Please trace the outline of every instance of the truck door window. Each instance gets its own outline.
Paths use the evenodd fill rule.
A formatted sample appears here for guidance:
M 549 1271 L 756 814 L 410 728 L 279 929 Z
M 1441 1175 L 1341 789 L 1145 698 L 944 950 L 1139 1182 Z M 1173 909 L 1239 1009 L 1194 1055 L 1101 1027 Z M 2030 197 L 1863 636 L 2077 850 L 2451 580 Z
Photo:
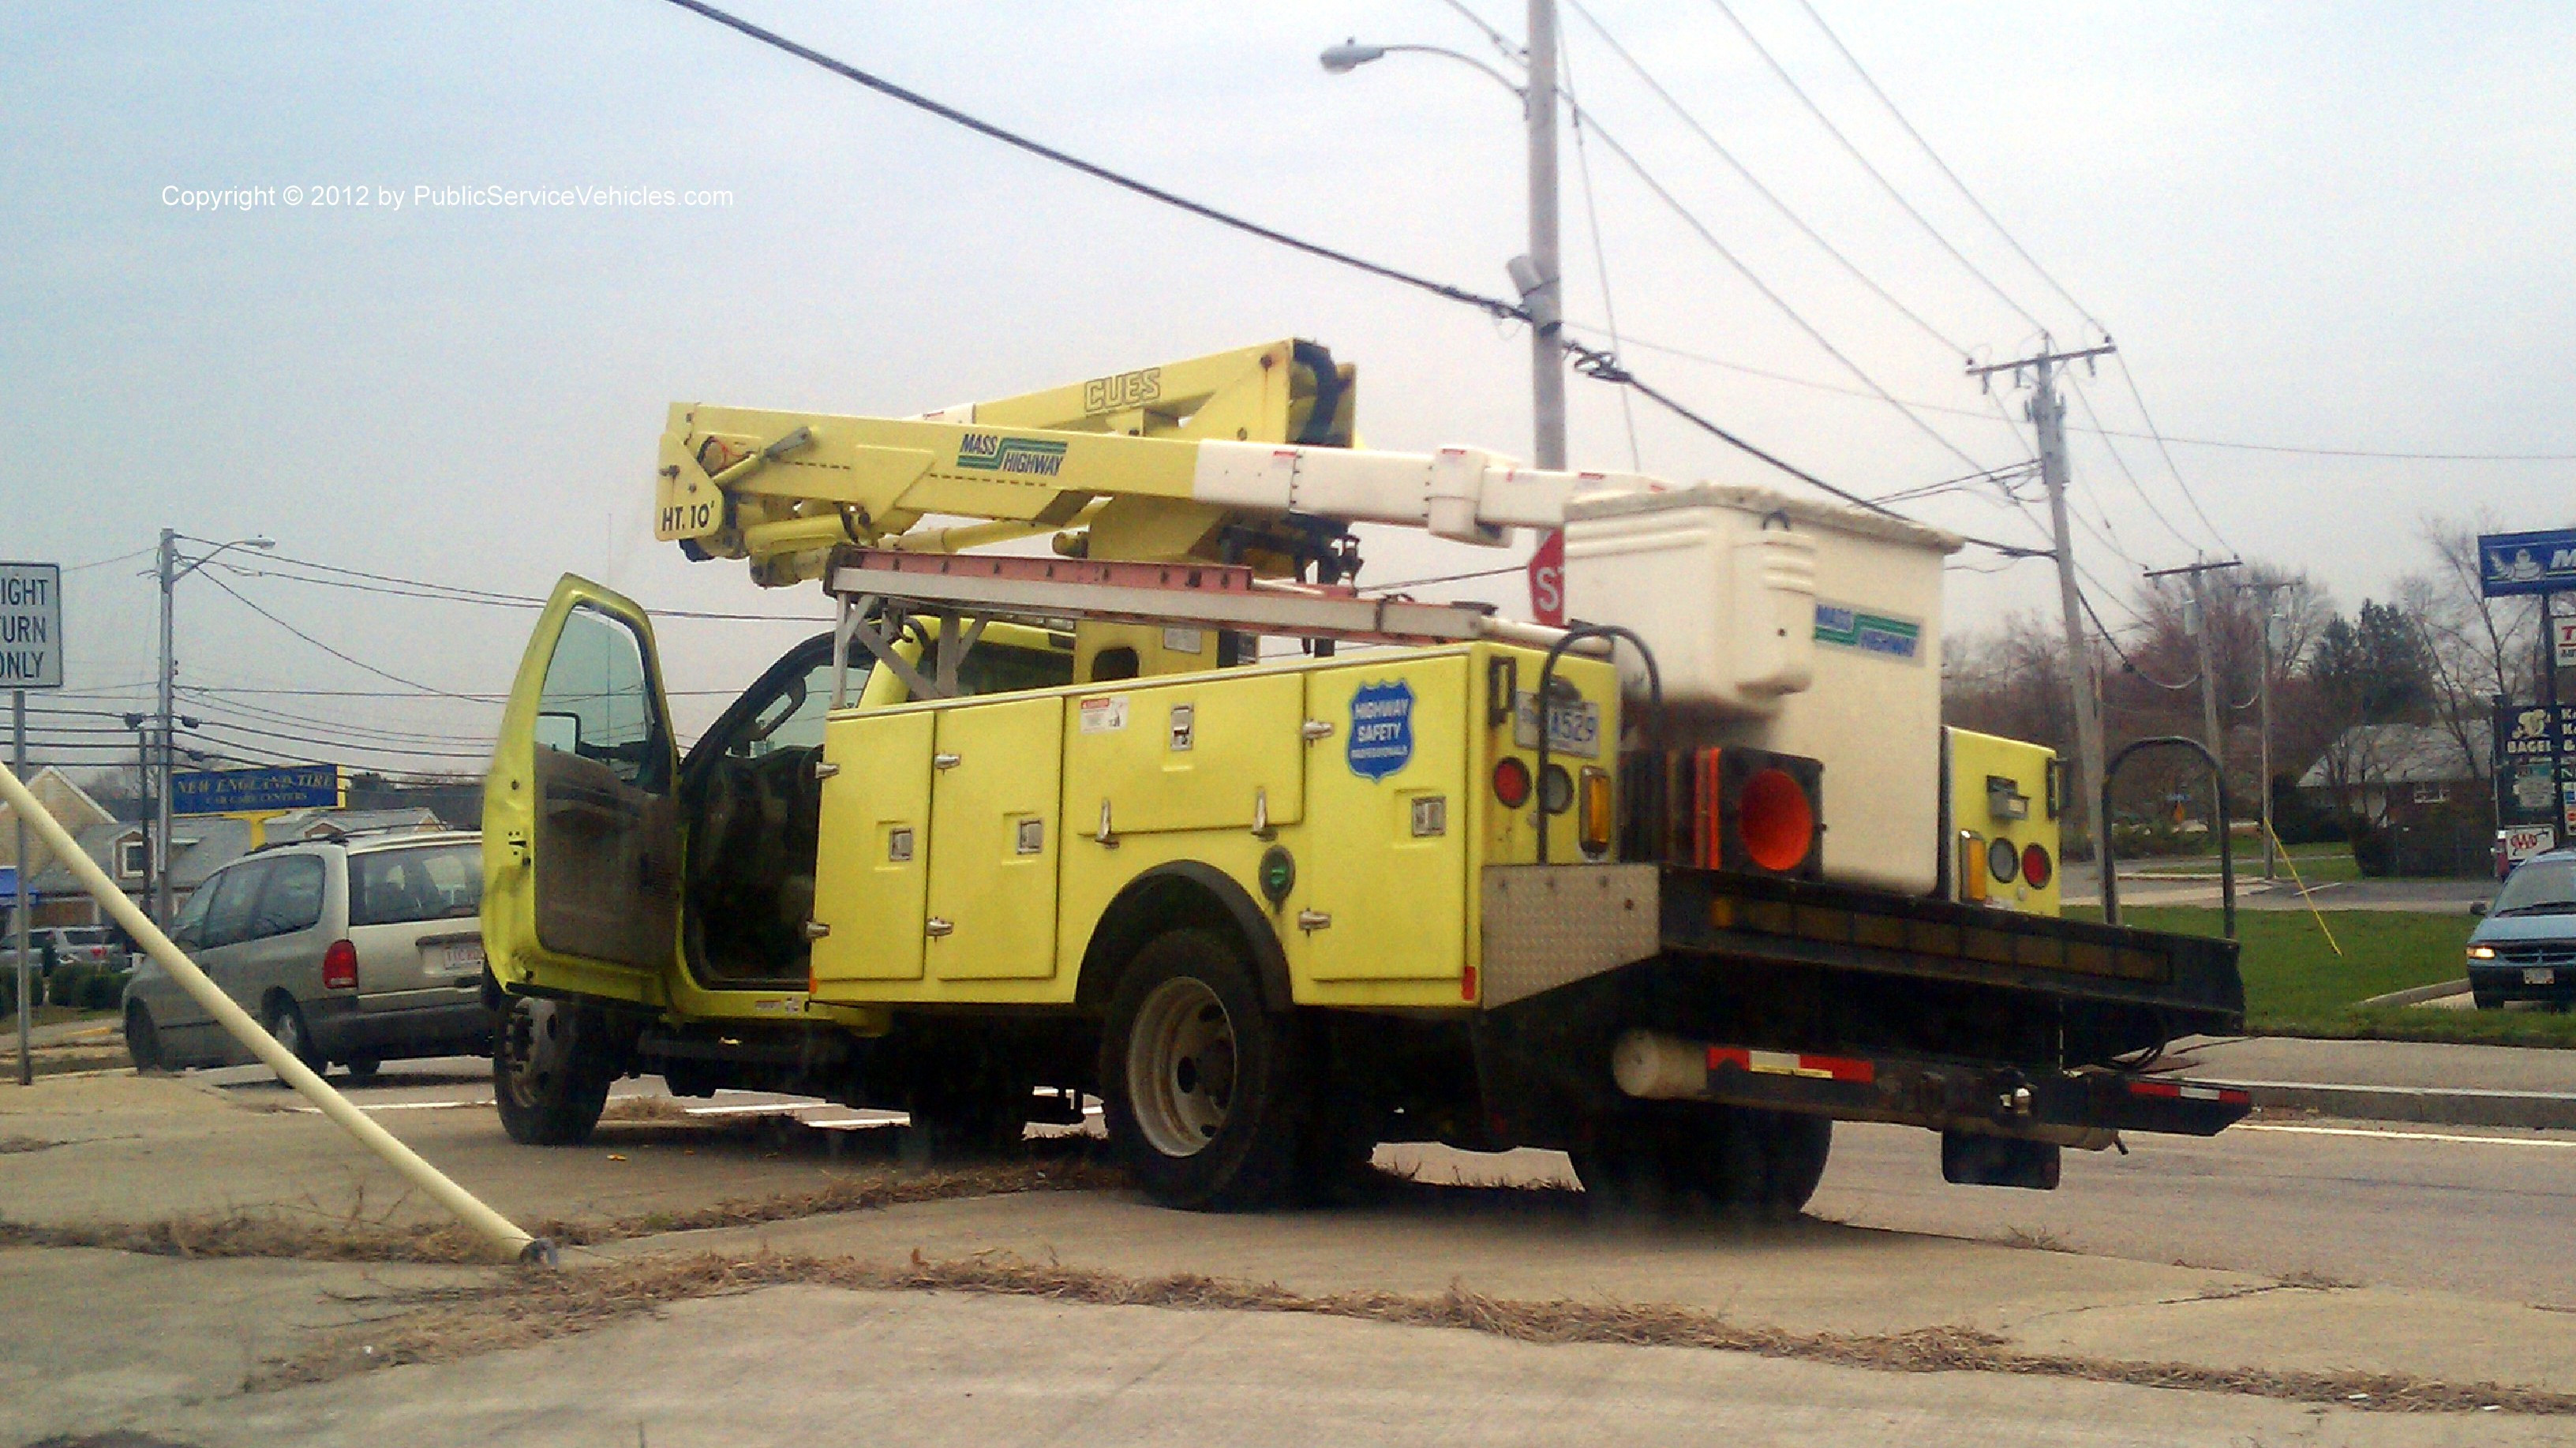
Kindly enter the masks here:
M 667 789 L 666 767 L 670 753 L 648 681 L 640 639 L 626 623 L 585 605 L 575 607 L 567 617 L 547 669 L 539 706 L 538 745 L 603 763 L 624 783 L 657 793 Z

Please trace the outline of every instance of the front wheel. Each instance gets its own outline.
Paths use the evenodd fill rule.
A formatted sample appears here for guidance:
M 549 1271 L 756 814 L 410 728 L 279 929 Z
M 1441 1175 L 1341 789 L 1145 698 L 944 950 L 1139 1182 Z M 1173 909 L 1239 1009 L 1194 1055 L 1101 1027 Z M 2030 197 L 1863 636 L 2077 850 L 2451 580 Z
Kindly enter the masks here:
M 493 1069 L 496 1108 L 509 1138 L 528 1145 L 578 1145 L 590 1137 L 604 1109 L 617 1069 L 604 1021 L 597 1013 L 546 999 L 513 998 L 495 1034 Z
M 1107 1016 L 1099 1071 L 1106 1123 L 1114 1149 L 1149 1197 L 1163 1205 L 1192 1210 L 1252 1209 L 1276 1204 L 1293 1186 L 1306 1106 L 1306 1065 L 1292 1018 L 1267 1011 L 1252 972 L 1234 943 L 1209 931 L 1181 930 L 1157 938 L 1140 951 L 1119 983 Z

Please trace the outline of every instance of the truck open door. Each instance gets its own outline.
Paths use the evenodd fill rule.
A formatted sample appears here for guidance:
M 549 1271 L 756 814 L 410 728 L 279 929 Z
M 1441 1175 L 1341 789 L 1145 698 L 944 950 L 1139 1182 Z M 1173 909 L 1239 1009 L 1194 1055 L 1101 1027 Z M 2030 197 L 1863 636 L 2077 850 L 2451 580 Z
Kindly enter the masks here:
M 667 969 L 676 958 L 682 878 L 675 744 L 651 626 L 642 608 L 612 591 L 568 573 L 554 589 L 523 657 L 504 716 L 485 793 L 483 931 L 491 968 L 504 986 L 662 1005 Z

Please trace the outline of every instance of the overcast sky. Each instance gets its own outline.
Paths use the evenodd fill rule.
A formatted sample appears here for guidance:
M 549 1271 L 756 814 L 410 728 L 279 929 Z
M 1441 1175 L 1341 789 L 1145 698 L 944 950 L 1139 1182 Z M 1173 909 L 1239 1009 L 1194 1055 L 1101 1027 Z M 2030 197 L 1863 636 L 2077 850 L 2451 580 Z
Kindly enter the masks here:
M 152 673 L 152 587 L 135 573 L 162 525 L 218 541 L 263 532 L 298 559 L 528 595 L 575 569 L 659 606 L 820 616 L 818 594 L 759 594 L 737 564 L 688 564 L 649 537 L 650 462 L 672 399 L 893 415 L 1296 334 L 1361 368 L 1360 427 L 1374 446 L 1529 448 L 1526 338 L 1473 312 L 1220 231 L 917 114 L 656 0 L 546 6 L 11 7 L 0 19 L 0 361 L 16 423 L 0 457 L 0 555 L 70 564 L 71 708 L 140 699 Z M 2175 438 L 2386 452 L 2576 455 L 2568 240 L 2576 227 L 2576 6 L 1813 2 L 1865 68 L 2074 303 L 2031 269 L 1918 152 L 1794 0 L 1733 0 L 1737 14 L 1918 210 L 2011 300 L 1992 292 L 1887 198 L 1707 0 L 1589 0 L 1591 13 L 1795 213 L 1922 321 L 1909 321 L 1769 207 L 1568 9 L 1565 45 L 1585 108 L 1805 322 L 1788 317 L 1595 142 L 1564 152 L 1569 312 L 1608 318 L 1578 162 L 1589 159 L 1610 288 L 1635 370 L 1723 424 L 1834 482 L 1874 495 L 2024 459 L 2025 438 L 1963 374 L 1958 348 L 1989 358 L 2111 329 L 2159 425 Z M 1524 239 L 1522 140 L 1510 96 L 1459 64 L 1415 55 L 1328 77 L 1315 52 L 1348 35 L 1493 53 L 1445 4 L 892 6 L 741 0 L 742 13 L 855 64 L 1172 189 L 1385 262 L 1492 293 Z M 2576 520 L 2576 463 L 2338 458 L 2175 443 L 2183 490 L 2153 442 L 2075 434 L 2079 553 L 2114 623 L 2138 569 L 2228 551 L 2308 570 L 2350 607 L 2421 562 L 2418 522 L 2434 513 L 2539 528 Z M 506 690 L 530 615 L 207 571 L 180 585 L 182 683 L 212 690 L 400 690 L 254 614 L 216 583 L 380 671 L 458 694 Z M 480 766 L 389 752 L 392 739 L 470 757 L 497 709 L 458 701 L 237 693 L 198 697 L 243 730 L 287 712 L 386 737 L 351 760 Z M 672 621 L 663 638 L 684 722 L 701 721 L 803 627 Z M 415 187 L 718 190 L 731 204 L 611 208 L 425 206 Z M 2054 597 L 2045 562 L 1951 575 L 1952 626 L 1990 627 Z M 1754 476 L 1738 456 L 1636 402 L 1642 466 L 1673 478 Z M 1631 443 L 1616 391 L 1575 379 L 1571 450 L 1578 465 L 1627 466 Z M 1951 528 L 2035 544 L 2035 524 L 1989 485 L 1905 505 Z M 1494 556 L 1396 535 L 1371 539 L 1371 581 L 1479 567 Z M 2108 367 L 2069 401 L 2074 423 L 2141 430 L 2126 382 Z M 287 186 L 400 193 L 401 208 L 284 205 Z M 272 204 L 205 211 L 175 195 L 270 187 Z M 1808 326 L 1941 437 L 1873 397 Z M 1516 35 L 1519 6 L 1469 1 Z

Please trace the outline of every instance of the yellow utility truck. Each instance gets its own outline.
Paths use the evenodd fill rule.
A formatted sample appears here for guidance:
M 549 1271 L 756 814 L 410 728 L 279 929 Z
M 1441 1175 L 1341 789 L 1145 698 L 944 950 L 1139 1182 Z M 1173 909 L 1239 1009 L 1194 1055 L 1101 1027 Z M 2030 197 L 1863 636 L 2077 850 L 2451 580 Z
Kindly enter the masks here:
M 1817 1185 L 1835 1119 L 1904 1122 L 1938 1131 L 1952 1181 L 2053 1187 L 2061 1147 L 2107 1147 L 2123 1131 L 2215 1132 L 2246 1112 L 2245 1097 L 2140 1074 L 2168 1039 L 2241 1026 L 2234 944 L 2066 921 L 2055 910 L 2060 778 L 2048 750 L 1940 727 L 1940 574 L 1958 539 L 1897 517 L 1791 499 L 1754 486 L 1534 470 L 1469 447 L 1413 455 L 1355 447 L 1353 369 L 1291 340 L 916 417 L 873 419 L 677 404 L 660 443 L 656 530 L 695 559 L 742 559 L 762 586 L 821 585 L 837 622 L 772 665 L 682 754 L 664 694 L 652 620 L 616 593 L 567 576 L 545 608 L 515 682 L 486 793 L 484 922 L 501 1120 L 524 1143 L 583 1140 L 619 1075 L 658 1072 L 679 1095 L 755 1086 L 907 1111 L 929 1141 L 998 1147 L 1097 1098 L 1116 1152 L 1155 1199 L 1181 1207 L 1249 1206 L 1338 1192 L 1391 1140 L 1568 1150 L 1587 1189 L 1613 1199 L 1794 1212 Z M 1567 629 L 1357 587 L 1359 522 L 1499 547 L 1519 528 L 1565 530 Z

